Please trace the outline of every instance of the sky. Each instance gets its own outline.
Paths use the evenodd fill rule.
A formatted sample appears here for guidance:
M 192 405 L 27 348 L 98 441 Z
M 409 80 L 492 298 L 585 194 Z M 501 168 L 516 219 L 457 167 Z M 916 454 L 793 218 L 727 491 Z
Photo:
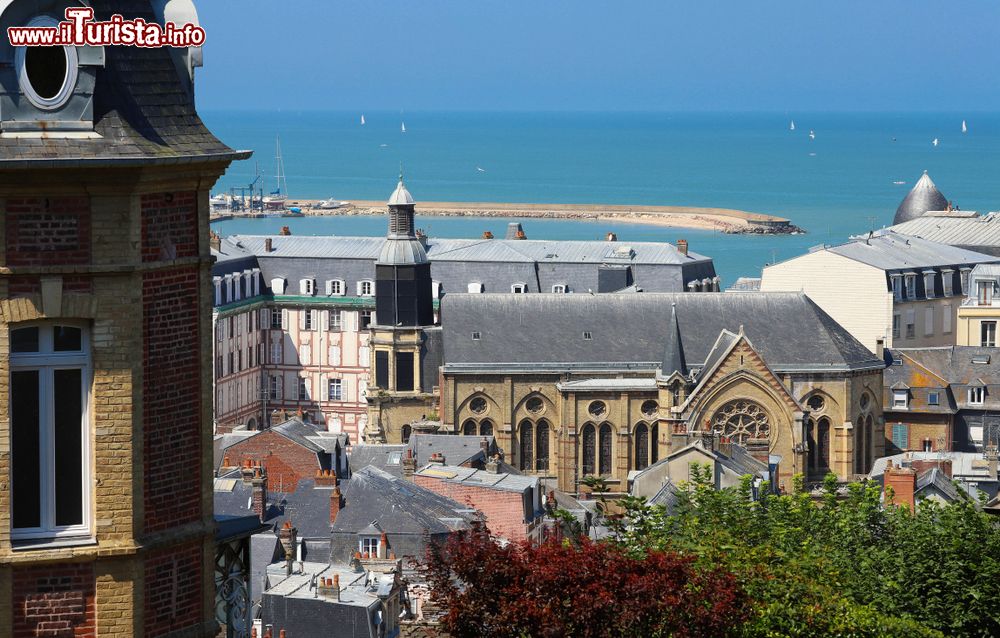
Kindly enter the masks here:
M 197 97 L 200 110 L 294 110 L 701 111 L 993 111 L 1000 103 L 997 69 L 1000 61 L 1000 2 L 993 0 L 479 0 L 203 0 L 196 4 L 207 35 Z

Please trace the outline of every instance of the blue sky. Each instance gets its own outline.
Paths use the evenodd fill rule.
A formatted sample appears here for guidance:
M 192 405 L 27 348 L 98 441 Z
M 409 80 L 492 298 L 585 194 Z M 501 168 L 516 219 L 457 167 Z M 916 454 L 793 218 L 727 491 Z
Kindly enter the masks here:
M 199 70 L 198 101 L 201 109 L 438 110 L 642 110 L 801 111 L 805 110 L 954 111 L 993 111 L 999 106 L 1000 3 L 995 0 L 650 0 L 244 0 L 238 1 L 202 0 L 197 5 L 206 34 L 205 67 Z

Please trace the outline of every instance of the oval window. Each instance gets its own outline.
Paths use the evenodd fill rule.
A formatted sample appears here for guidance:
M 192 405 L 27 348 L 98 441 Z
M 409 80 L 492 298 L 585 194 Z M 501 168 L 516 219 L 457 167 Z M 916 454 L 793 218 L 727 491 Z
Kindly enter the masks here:
M 52 110 L 62 107 L 69 99 L 76 84 L 78 59 L 76 47 L 48 46 L 17 47 L 15 60 L 20 88 L 25 97 L 36 107 L 47 110 Z M 31 20 L 27 26 L 32 27 L 55 27 L 59 23 L 51 17 L 41 16 Z

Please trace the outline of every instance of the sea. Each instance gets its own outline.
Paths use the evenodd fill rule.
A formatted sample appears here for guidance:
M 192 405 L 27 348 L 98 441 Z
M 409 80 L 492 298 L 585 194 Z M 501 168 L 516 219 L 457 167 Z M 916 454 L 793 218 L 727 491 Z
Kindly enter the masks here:
M 401 171 L 417 203 L 418 225 L 433 237 L 479 237 L 487 229 L 502 237 L 508 221 L 521 221 L 529 239 L 600 239 L 613 231 L 624 242 L 688 240 L 691 251 L 712 257 L 725 288 L 741 276 L 758 277 L 764 265 L 796 256 L 819 244 L 834 244 L 891 224 L 896 207 L 925 169 L 945 196 L 963 210 L 1000 211 L 1000 113 L 818 113 L 356 112 L 282 110 L 277 112 L 239 111 L 203 111 L 202 118 L 230 147 L 255 151 L 252 159 L 234 163 L 213 192 L 249 185 L 259 173 L 266 193 L 275 188 L 278 140 L 290 199 L 387 200 Z M 801 235 L 762 236 L 601 221 L 484 218 L 420 217 L 419 201 L 673 205 L 728 208 L 784 216 L 808 232 Z M 295 235 L 383 235 L 387 229 L 384 217 L 335 217 L 240 219 L 215 224 L 222 234 L 270 234 L 287 224 Z

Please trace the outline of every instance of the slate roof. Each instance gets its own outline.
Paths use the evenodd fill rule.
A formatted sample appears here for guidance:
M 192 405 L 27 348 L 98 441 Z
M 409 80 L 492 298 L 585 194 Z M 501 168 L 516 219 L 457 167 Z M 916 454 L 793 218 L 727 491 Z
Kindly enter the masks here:
M 484 460 L 481 447 L 481 441 L 485 438 L 491 451 L 496 454 L 496 442 L 492 435 L 482 436 L 448 435 L 432 434 L 412 434 L 407 449 L 412 449 L 416 460 L 418 468 L 427 462 L 431 455 L 435 453 L 442 454 L 446 463 L 450 465 L 459 466 L 477 460 Z
M 665 341 L 664 353 L 660 368 L 663 375 L 668 376 L 676 371 L 683 376 L 687 374 L 687 370 L 684 355 L 682 336 L 677 318 L 676 303 L 671 304 L 669 331 L 671 338 Z
M 933 241 L 914 236 L 902 234 L 892 229 L 877 230 L 869 237 L 868 235 L 851 238 L 848 242 L 834 246 L 827 246 L 822 249 L 885 271 L 904 271 L 943 266 L 974 265 L 981 262 L 997 261 L 996 257 Z
M 449 482 L 496 490 L 521 493 L 529 489 L 536 490 L 539 485 L 538 477 L 533 477 L 503 472 L 490 472 L 473 468 L 462 467 L 451 465 L 429 464 L 417 470 L 417 474 Z
M 896 232 L 946 244 L 962 247 L 1000 257 L 1000 213 L 992 212 L 985 215 L 968 218 L 957 218 L 932 215 L 928 215 L 890 227 Z
M 481 372 L 495 370 L 551 371 L 654 370 L 661 366 L 660 355 L 671 336 L 669 307 L 675 302 L 688 368 L 701 367 L 724 329 L 736 334 L 741 326 L 772 369 L 779 371 L 822 371 L 882 368 L 884 364 L 802 293 L 782 293 L 644 293 L 637 295 L 570 295 L 548 294 L 525 295 L 451 294 L 442 299 L 441 306 L 446 373 Z M 471 339 L 472 332 L 479 332 L 479 340 Z
M 961 479 L 972 479 L 980 482 L 989 481 L 989 472 L 987 464 L 982 453 L 970 452 L 947 451 L 929 452 L 912 451 L 875 459 L 868 478 L 879 479 L 884 475 L 888 461 L 892 461 L 894 466 L 898 467 L 905 466 L 914 461 L 951 461 L 952 476 Z
M 168 48 L 147 48 L 131 46 L 105 46 L 105 67 L 96 69 L 96 83 L 93 95 L 93 111 L 95 130 L 101 137 L 92 139 L 50 137 L 46 138 L 0 137 L 0 166 L 7 169 L 36 167 L 39 160 L 51 165 L 82 165 L 95 166 L 164 163 L 171 164 L 210 160 L 228 161 L 250 157 L 250 151 L 234 151 L 219 140 L 206 128 L 197 114 L 192 97 L 184 84 Z M 95 21 L 106 21 L 114 14 L 121 14 L 129 18 L 142 18 L 149 22 L 157 22 L 151 3 L 145 0 L 93 0 L 90 4 L 95 9 Z
M 888 387 L 901 380 L 912 388 L 925 387 L 935 387 L 940 378 L 945 379 L 952 393 L 952 405 L 958 409 L 983 410 L 1000 410 L 1000 349 L 974 346 L 946 346 L 942 347 L 893 349 L 892 354 L 903 361 L 903 366 L 890 365 L 884 373 L 883 384 Z M 984 404 L 968 405 L 967 387 L 981 385 L 987 387 Z M 927 378 L 926 371 L 932 372 L 935 378 Z M 984 362 L 975 364 L 974 360 Z
M 925 170 L 923 174 L 911 190 L 905 197 L 896 210 L 893 223 L 897 224 L 917 218 L 930 211 L 944 211 L 948 206 L 948 201 L 933 182 Z
M 373 466 L 388 473 L 398 476 L 402 476 L 401 460 L 406 456 L 407 445 L 367 444 L 353 445 L 347 461 L 352 472 L 369 466 Z
M 665 507 L 668 514 L 673 514 L 679 502 L 679 492 L 677 487 L 668 479 L 656 494 L 647 501 L 649 505 L 659 505 Z

